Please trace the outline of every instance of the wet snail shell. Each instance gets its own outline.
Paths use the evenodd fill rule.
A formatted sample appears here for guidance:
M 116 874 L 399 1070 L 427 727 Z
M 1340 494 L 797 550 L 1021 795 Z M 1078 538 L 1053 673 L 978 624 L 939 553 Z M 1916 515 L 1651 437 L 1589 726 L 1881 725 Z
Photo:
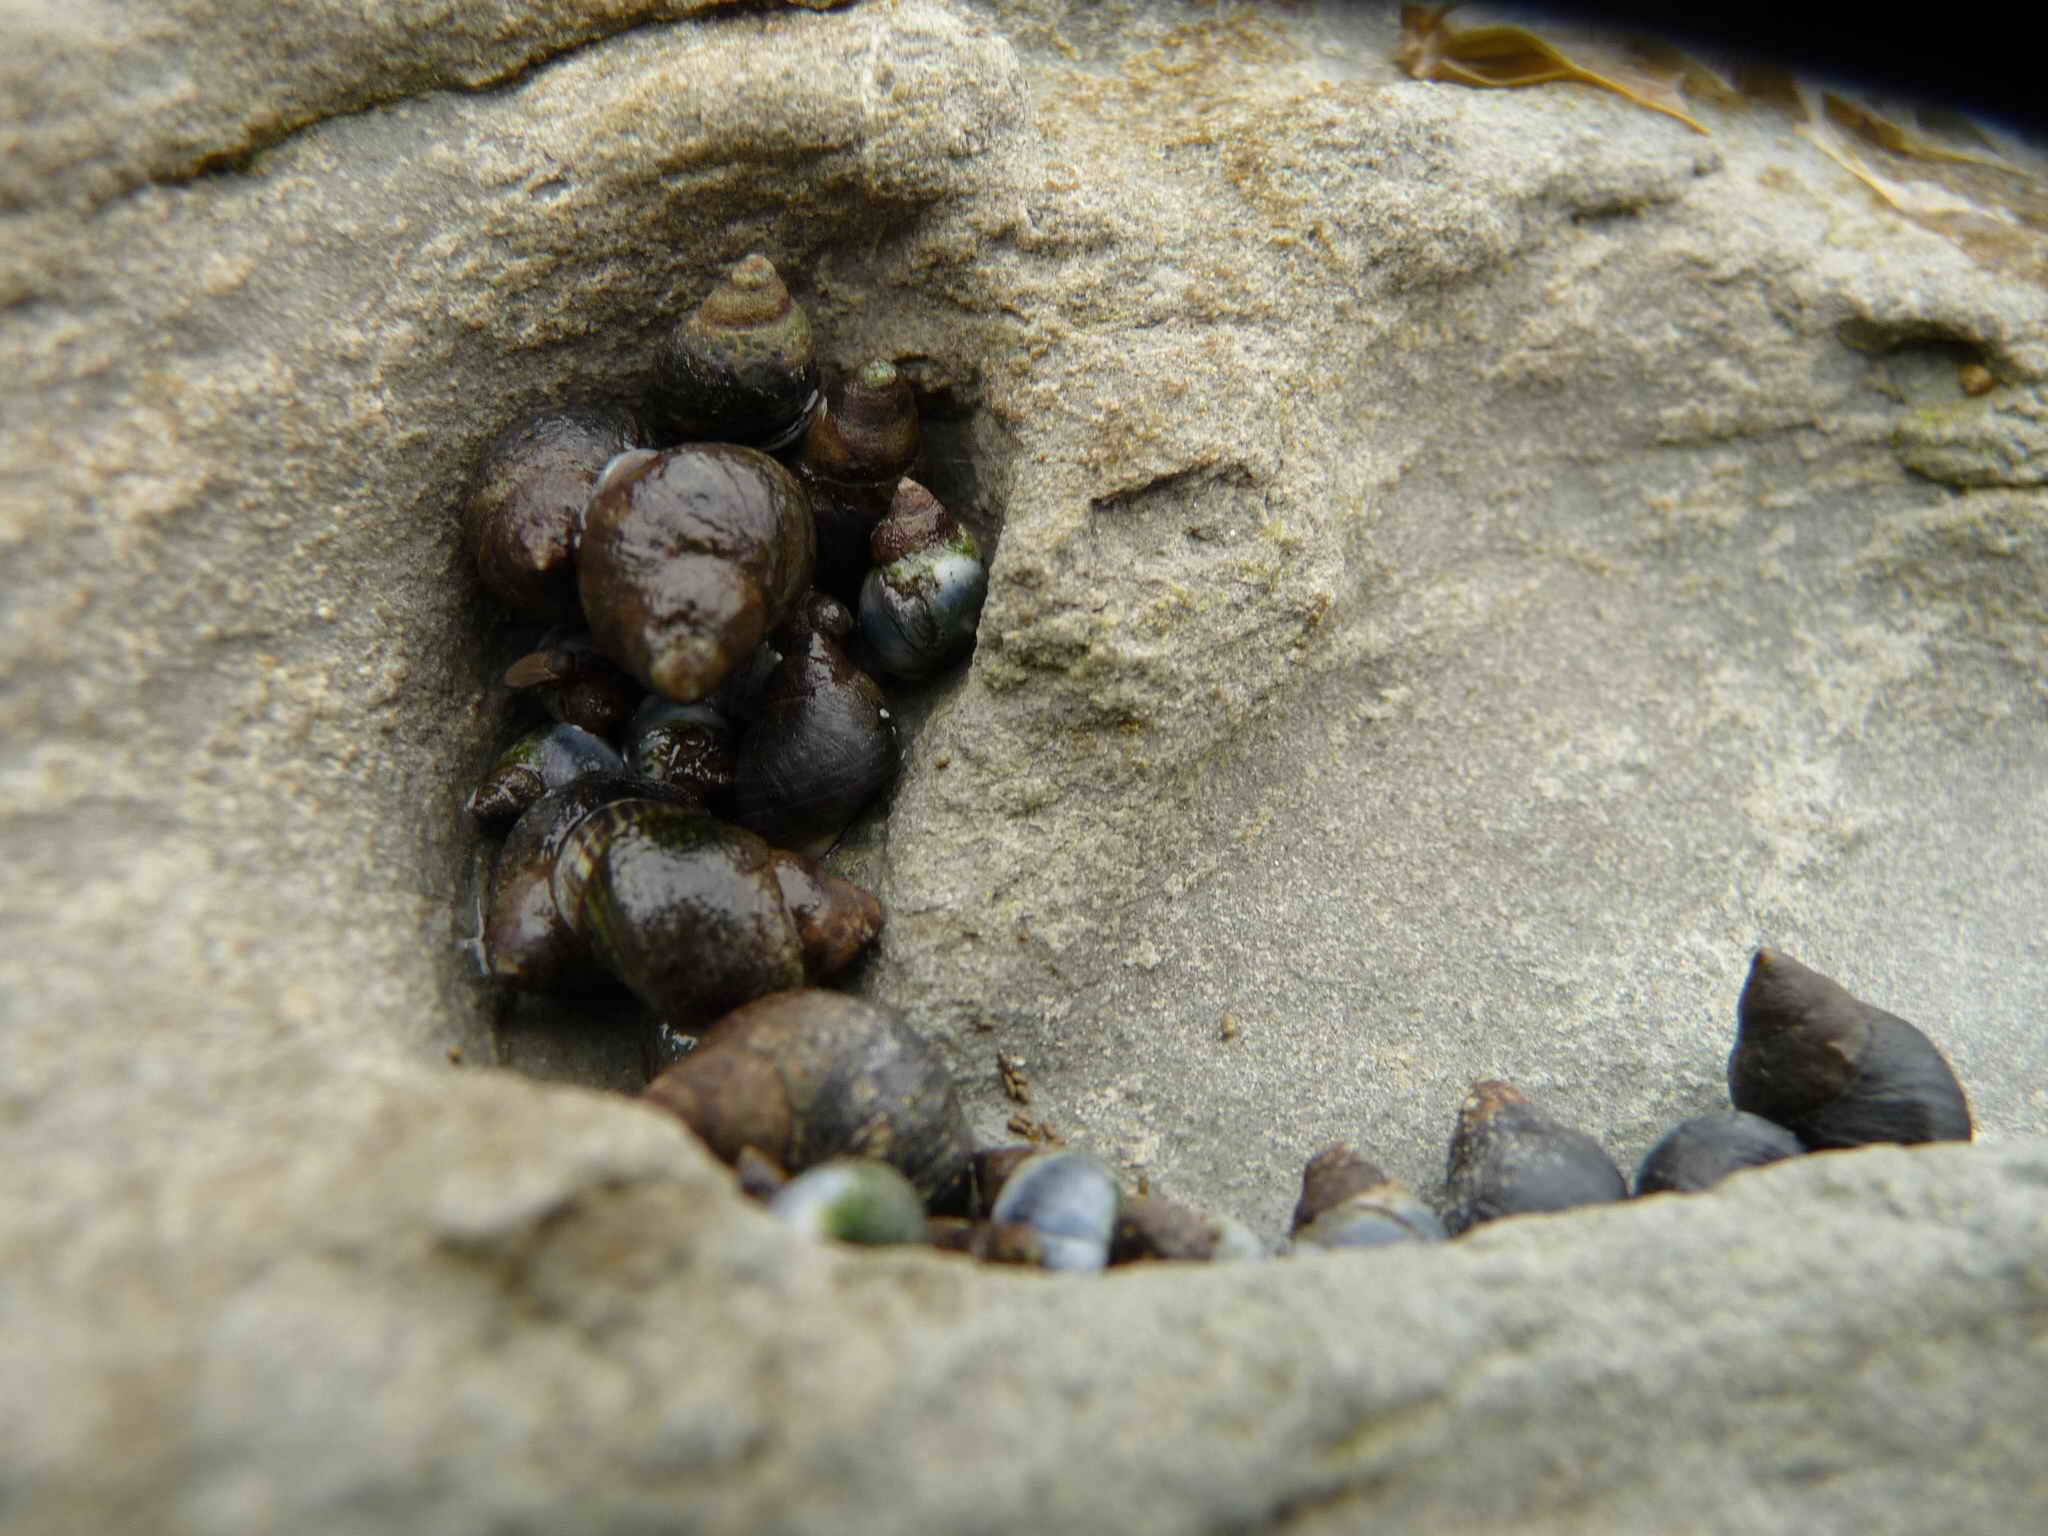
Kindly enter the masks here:
M 1907 1021 L 1858 999 L 1839 984 L 1780 951 L 1761 947 L 1755 954 L 1737 1007 L 1738 1037 L 1727 1068 L 1732 1104 L 1787 1128 L 1811 1150 L 1883 1142 L 1970 1141 L 1973 1129 L 1966 1097 L 1951 1068 L 1927 1036 Z
M 627 798 L 593 810 L 560 842 L 551 888 L 557 909 L 611 973 L 672 1024 L 713 1019 L 751 999 L 819 979 L 844 967 L 880 929 L 880 907 L 869 893 L 805 860 L 687 806 Z
M 554 720 L 579 727 L 606 740 L 615 740 L 644 694 L 639 685 L 596 647 L 586 632 L 578 631 L 549 634 L 540 647 L 511 664 L 501 679 L 508 688 L 531 694 Z
M 1462 1106 L 1448 1157 L 1449 1202 L 1444 1227 L 1454 1236 L 1482 1223 L 1510 1215 L 1552 1211 L 1625 1198 L 1628 1191 L 1623 1175 L 1594 1139 L 1541 1113 L 1511 1084 L 1495 1079 L 1475 1082 Z
M 870 539 L 871 568 L 862 585 L 859 604 L 860 635 L 879 666 L 893 676 L 912 681 L 928 678 L 971 647 L 988 590 L 988 572 L 977 541 L 924 487 L 907 478 L 900 482 L 889 514 L 877 525 Z
M 869 541 L 873 528 L 889 511 L 897 484 L 915 463 L 919 442 L 919 423 L 913 394 L 907 379 L 886 359 L 869 362 L 833 391 L 824 407 L 812 417 L 798 461 L 798 472 L 811 491 L 817 531 L 817 587 L 851 602 L 854 598 L 869 560 Z
M 1710 1188 L 1731 1173 L 1805 1153 L 1806 1148 L 1793 1133 L 1760 1116 L 1734 1109 L 1717 1111 L 1688 1119 L 1665 1136 L 1644 1158 L 1637 1171 L 1634 1193 L 1639 1196 L 1663 1192 L 1694 1192 Z
M 725 715 L 709 703 L 680 704 L 657 695 L 648 695 L 628 725 L 627 764 L 634 773 L 662 782 L 688 786 L 708 796 L 723 792 L 732 785 L 734 762 L 734 731 Z
M 589 774 L 621 775 L 626 771 L 623 759 L 603 740 L 577 725 L 558 724 L 538 727 L 523 734 L 502 752 L 466 802 L 465 810 L 479 827 L 487 831 L 505 831 L 545 794 Z
M 1441 1220 L 1398 1181 L 1391 1178 L 1347 1144 L 1339 1142 L 1325 1147 L 1310 1158 L 1302 1175 L 1302 1192 L 1294 1213 L 1290 1235 L 1297 1248 L 1328 1249 L 1421 1241 L 1443 1241 L 1447 1235 Z
M 575 928 L 555 902 L 553 882 L 556 863 L 568 838 L 593 811 L 617 801 L 649 796 L 689 799 L 679 791 L 614 772 L 587 773 L 541 795 L 514 824 L 493 864 L 484 911 L 482 942 L 486 970 L 497 979 L 527 990 L 583 990 L 609 984 L 611 979 L 591 952 L 584 935 Z
M 848 659 L 838 642 L 851 628 L 851 617 L 837 600 L 815 593 L 776 636 L 782 659 L 751 706 L 756 714 L 739 741 L 730 803 L 732 820 L 780 846 L 804 848 L 835 836 L 862 807 L 886 789 L 895 779 L 900 755 L 894 727 L 879 686 Z
M 566 619 L 577 612 L 578 594 L 573 564 L 584 508 L 607 462 L 649 441 L 646 425 L 637 413 L 622 406 L 586 405 L 540 413 L 506 430 L 485 449 L 463 505 L 464 534 L 485 587 L 514 614 L 533 619 Z
M 945 1212 L 965 1200 L 973 1145 L 945 1061 L 934 1047 L 889 1010 L 851 996 L 809 989 L 776 994 L 745 1005 L 713 1024 L 703 1045 L 648 1085 L 649 1101 L 679 1116 L 721 1159 L 731 1163 L 749 1146 L 794 1172 L 845 1155 L 880 1157 L 905 1174 L 928 1205 Z
M 663 354 L 656 399 L 677 439 L 746 444 L 773 453 L 799 439 L 817 400 L 819 378 L 808 317 L 767 257 L 753 253 L 735 265 L 705 299 L 674 327 Z
M 922 1243 L 927 1240 L 927 1219 L 922 1198 L 904 1175 L 888 1163 L 873 1158 L 842 1158 L 812 1167 L 785 1184 L 768 1199 L 769 1212 L 790 1226 L 813 1237 L 867 1245 Z
M 987 1257 L 1002 1262 L 1029 1263 L 1056 1270 L 1091 1271 L 1105 1267 L 1117 1222 L 1121 1198 L 1113 1175 L 1096 1157 L 1076 1150 L 1059 1150 L 1028 1158 L 1008 1175 L 990 1211 Z
M 731 444 L 709 443 L 622 455 L 608 467 L 586 510 L 577 566 L 580 594 L 597 646 L 649 688 L 680 703 L 708 697 L 808 592 L 814 555 L 809 500 L 792 475 L 764 453 Z

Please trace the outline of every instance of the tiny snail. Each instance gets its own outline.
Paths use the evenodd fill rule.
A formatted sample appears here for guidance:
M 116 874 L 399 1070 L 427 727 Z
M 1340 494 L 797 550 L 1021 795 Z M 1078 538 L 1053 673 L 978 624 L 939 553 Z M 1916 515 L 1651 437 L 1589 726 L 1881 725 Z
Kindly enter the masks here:
M 1926 1035 L 1905 1020 L 1856 998 L 1838 983 L 1779 951 L 1761 947 L 1755 954 L 1737 1007 L 1738 1037 L 1727 1066 L 1733 1106 L 1764 1117 L 1794 1133 L 1811 1150 L 1885 1142 L 1969 1141 L 1973 1130 L 1966 1097 L 1951 1068 Z
M 825 406 L 812 417 L 796 466 L 811 494 L 817 530 L 817 587 L 852 602 L 868 565 L 870 533 L 890 508 L 899 481 L 915 463 L 919 442 L 919 422 L 909 381 L 886 359 L 867 363 L 831 393 Z
M 704 1044 L 656 1078 L 645 1091 L 648 1101 L 678 1116 L 722 1160 L 733 1163 L 748 1146 L 796 1173 L 838 1156 L 878 1156 L 905 1174 L 930 1207 L 943 1212 L 958 1208 L 967 1198 L 973 1145 L 945 1061 L 934 1047 L 895 1014 L 870 1002 L 831 992 L 808 989 L 774 994 L 740 1007 L 710 1027 Z
M 986 1256 L 997 1261 L 1030 1264 L 1057 1270 L 1090 1271 L 1105 1268 L 1118 1217 L 1120 1193 L 1107 1167 L 1088 1153 L 1072 1150 L 1042 1152 L 1021 1162 L 1007 1177 L 990 1210 Z
M 644 446 L 650 437 L 640 414 L 621 406 L 587 405 L 539 413 L 502 432 L 484 451 L 463 505 L 465 537 L 485 587 L 513 614 L 532 619 L 566 619 L 576 614 L 578 599 L 573 563 L 585 506 L 606 464 L 623 452 Z
M 927 489 L 907 478 L 900 483 L 889 513 L 875 528 L 869 541 L 873 566 L 862 584 L 859 602 L 860 634 L 882 670 L 911 682 L 930 677 L 971 647 L 988 590 L 988 572 L 977 540 Z
M 502 677 L 506 687 L 532 695 L 554 720 L 579 727 L 609 741 L 615 740 L 643 696 L 639 685 L 596 647 L 586 631 L 556 631 L 545 637 L 539 647 L 513 663 Z
M 1213 1262 L 1263 1259 L 1268 1256 L 1264 1245 L 1246 1225 L 1229 1216 L 1213 1216 L 1161 1196 L 1142 1196 L 1122 1201 L 1108 1253 L 1108 1264 L 1163 1260 Z
M 927 1217 L 919 1193 L 896 1167 L 872 1157 L 836 1159 L 810 1168 L 781 1186 L 767 1200 L 769 1212 L 791 1227 L 810 1236 L 868 1245 L 923 1243 L 927 1240 Z
M 1391 1178 L 1346 1143 L 1338 1142 L 1321 1149 L 1309 1159 L 1302 1174 L 1302 1190 L 1293 1216 L 1290 1238 L 1297 1249 L 1329 1249 L 1421 1241 L 1443 1241 L 1447 1235 L 1441 1221 L 1397 1180 Z
M 1634 1193 L 1639 1196 L 1663 1192 L 1695 1192 L 1709 1188 L 1733 1172 L 1802 1154 L 1807 1148 L 1789 1131 L 1751 1112 L 1729 1109 L 1692 1117 L 1672 1130 L 1645 1156 L 1637 1171 Z
M 505 831 L 546 793 L 592 773 L 624 774 L 626 764 L 606 742 L 577 725 L 559 724 L 534 728 L 518 738 L 501 753 L 468 798 L 464 808 L 481 830 Z
M 1539 1112 L 1515 1086 L 1495 1079 L 1475 1082 L 1463 1102 L 1448 1157 L 1449 1203 L 1443 1226 L 1453 1235 L 1504 1216 L 1560 1210 L 1587 1204 L 1621 1200 L 1628 1194 L 1625 1178 L 1594 1139 Z

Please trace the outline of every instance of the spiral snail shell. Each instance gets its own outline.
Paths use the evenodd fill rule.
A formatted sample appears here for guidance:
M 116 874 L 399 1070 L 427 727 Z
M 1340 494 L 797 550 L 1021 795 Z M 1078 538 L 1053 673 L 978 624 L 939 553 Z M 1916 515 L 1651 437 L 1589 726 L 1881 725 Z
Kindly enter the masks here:
M 477 825 L 487 831 L 505 831 L 548 792 L 590 774 L 623 775 L 626 764 L 608 743 L 577 725 L 559 724 L 537 727 L 520 736 L 502 752 L 468 798 L 464 808 Z
M 966 1199 L 973 1146 L 947 1065 L 934 1047 L 892 1012 L 858 998 L 812 989 L 776 993 L 742 1006 L 712 1025 L 702 1046 L 656 1078 L 645 1091 L 648 1101 L 680 1117 L 722 1160 L 733 1164 L 749 1146 L 796 1173 L 838 1156 L 874 1156 L 900 1170 L 930 1207 L 947 1211 Z
M 582 600 L 597 646 L 650 689 L 680 703 L 704 699 L 786 617 L 809 589 L 814 546 L 808 497 L 792 475 L 763 452 L 722 442 L 622 455 L 609 465 L 587 508 L 576 564 Z
M 501 678 L 506 687 L 532 695 L 556 721 L 579 727 L 608 741 L 615 740 L 643 696 L 640 686 L 597 648 L 585 631 L 551 633 L 537 649 L 516 660 Z
M 934 674 L 971 647 L 988 590 L 988 571 L 977 540 L 926 488 L 907 478 L 899 483 L 890 511 L 869 537 L 872 566 L 860 587 L 859 620 L 861 638 L 881 669 L 896 677 L 916 682 Z
M 1969 1141 L 1974 1133 L 1966 1097 L 1950 1066 L 1926 1035 L 1904 1019 L 1857 999 L 1838 983 L 1777 950 L 1761 947 L 1755 954 L 1737 1007 L 1738 1037 L 1727 1067 L 1733 1105 L 1791 1130 L 1809 1150 L 1883 1142 Z
M 1293 1215 L 1291 1237 L 1296 1248 L 1327 1249 L 1446 1239 L 1443 1222 L 1397 1180 L 1391 1178 L 1347 1144 L 1338 1142 L 1321 1149 L 1309 1159 L 1303 1171 L 1301 1195 Z
M 466 539 L 485 587 L 514 614 L 531 619 L 566 619 L 577 613 L 578 595 L 574 563 L 584 508 L 607 462 L 648 442 L 647 426 L 637 412 L 622 406 L 592 404 L 542 412 L 512 426 L 486 447 L 465 500 L 463 514 Z
M 808 318 L 769 259 L 757 253 L 743 258 L 672 331 L 663 354 L 655 398 L 675 437 L 687 440 L 739 443 L 777 452 L 800 437 L 817 399 L 819 379 Z
M 1462 1104 L 1448 1159 L 1449 1204 L 1443 1226 L 1454 1236 L 1482 1223 L 1510 1215 L 1553 1211 L 1625 1198 L 1628 1191 L 1624 1176 L 1594 1139 L 1539 1112 L 1514 1085 L 1497 1080 L 1476 1081 Z
M 1008 1174 L 990 1210 L 986 1256 L 997 1261 L 1032 1264 L 1052 1270 L 1098 1271 L 1106 1265 L 1118 1217 L 1121 1196 L 1109 1168 L 1086 1152 L 1066 1149 L 1030 1156 Z
M 831 392 L 824 407 L 813 415 L 798 460 L 798 472 L 811 491 L 817 530 L 817 587 L 852 603 L 868 565 L 870 532 L 889 510 L 898 481 L 914 466 L 919 443 L 919 423 L 910 383 L 891 363 L 880 359 L 868 362 Z
M 1731 1173 L 1802 1154 L 1807 1149 L 1793 1133 L 1774 1123 L 1743 1110 L 1720 1110 L 1689 1119 L 1670 1131 L 1645 1157 L 1637 1170 L 1634 1193 L 1639 1196 L 1663 1192 L 1694 1192 L 1711 1187 Z

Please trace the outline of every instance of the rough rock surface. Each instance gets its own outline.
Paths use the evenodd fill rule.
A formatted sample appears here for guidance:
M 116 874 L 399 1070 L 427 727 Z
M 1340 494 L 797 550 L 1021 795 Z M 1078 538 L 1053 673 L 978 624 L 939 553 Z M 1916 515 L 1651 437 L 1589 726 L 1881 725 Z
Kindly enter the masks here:
M 1704 109 L 1711 137 L 1581 88 L 1477 94 L 1396 74 L 1393 7 L 1273 12 L 876 2 L 829 13 L 665 5 L 299 7 L 287 37 L 264 8 L 228 0 L 151 12 L 26 12 L 0 69 L 0 838 L 0 1146 L 0 1519 L 18 1530 L 1353 1528 L 2017 1529 L 2048 1493 L 2035 1445 L 2048 1301 L 2048 247 L 2034 151 L 2004 146 L 2033 175 L 1886 161 L 1888 178 L 1933 187 L 1902 212 L 1764 107 Z M 1306 1153 L 1343 1135 L 1428 1192 L 1466 1082 L 1506 1075 L 1632 1163 L 1669 1124 L 1715 1105 L 1747 950 L 1767 939 L 1930 1030 L 1970 1088 L 1984 1146 L 1822 1156 L 1755 1172 L 1712 1195 L 1505 1224 L 1438 1250 L 1070 1281 L 803 1248 L 746 1206 L 680 1130 L 618 1097 L 514 1075 L 616 1083 L 618 1042 L 516 1028 L 459 974 L 460 796 L 502 717 L 500 630 L 455 549 L 453 506 L 474 453 L 500 424 L 550 398 L 637 389 L 669 317 L 748 249 L 790 271 L 836 364 L 888 354 L 916 377 L 932 421 L 930 479 L 1000 541 L 976 659 L 924 700 L 895 804 L 843 856 L 888 902 L 886 942 L 858 980 L 948 1042 L 985 1135 L 1003 1134 L 995 1050 L 1022 1059 L 1038 1117 L 1163 1189 L 1279 1232 Z

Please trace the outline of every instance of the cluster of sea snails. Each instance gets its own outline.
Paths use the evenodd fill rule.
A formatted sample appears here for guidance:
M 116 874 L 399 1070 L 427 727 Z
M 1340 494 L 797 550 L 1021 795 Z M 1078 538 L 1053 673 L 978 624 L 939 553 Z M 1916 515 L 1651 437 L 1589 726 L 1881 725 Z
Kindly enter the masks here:
M 1499 1218 L 1625 1199 L 1629 1181 L 1595 1139 L 1546 1115 L 1506 1081 L 1477 1082 L 1462 1104 L 1449 1150 L 1445 1201 L 1435 1210 L 1345 1142 L 1322 1148 L 1307 1161 L 1287 1244 L 1270 1246 L 1239 1223 L 1148 1194 L 1128 1196 L 1102 1161 L 1082 1151 L 1025 1144 L 976 1148 L 942 1061 L 931 1046 L 884 1007 L 829 992 L 799 989 L 748 1003 L 714 1025 L 704 1046 L 664 1071 L 646 1090 L 648 1100 L 679 1116 L 777 1216 L 811 1234 L 859 1243 L 924 1243 L 990 1260 L 1083 1271 L 1144 1259 L 1253 1259 L 1275 1253 L 1445 1240 Z M 1686 1120 L 1648 1153 L 1635 1175 L 1635 1196 L 1704 1190 L 1734 1172 L 1803 1153 L 1875 1143 L 1969 1140 L 1973 1131 L 1963 1091 L 1938 1049 L 1914 1025 L 1871 1005 L 1780 951 L 1758 950 L 1737 1006 L 1738 1036 L 1727 1066 L 1732 1108 Z
M 546 718 L 518 734 L 468 800 L 469 815 L 497 846 L 474 942 L 486 974 L 511 988 L 565 991 L 625 987 L 645 1004 L 651 1021 L 649 1102 L 677 1115 L 780 1217 L 811 1232 L 855 1242 L 925 1242 L 991 1260 L 1086 1271 L 1129 1260 L 1259 1258 L 1274 1250 L 1237 1222 L 1119 1186 L 1106 1164 L 1079 1149 L 974 1145 L 943 1058 L 887 1008 L 809 985 L 842 971 L 880 931 L 877 899 L 815 861 L 857 813 L 890 787 L 900 752 L 885 692 L 864 665 L 901 684 L 932 676 L 970 649 L 988 581 L 976 539 L 914 479 L 920 428 L 909 382 L 882 360 L 821 391 L 807 319 L 766 257 L 748 256 L 674 329 L 654 396 L 642 405 L 576 404 L 514 425 L 488 447 L 465 502 L 465 533 L 484 584 L 519 621 L 557 625 L 505 672 L 505 684 Z M 1948 1064 L 1920 1031 L 1777 951 L 1759 950 L 1742 993 L 1729 1078 L 1733 1108 L 1684 1123 L 1644 1159 L 1635 1193 L 1702 1189 L 1734 1170 L 1825 1147 L 1970 1138 L 1969 1109 Z M 1289 1242 L 1301 1250 L 1444 1239 L 1496 1218 L 1624 1198 L 1628 1183 L 1593 1139 L 1545 1116 L 1510 1084 L 1485 1080 L 1469 1092 L 1450 1147 L 1447 1201 L 1439 1214 L 1342 1142 L 1308 1159 Z
M 854 817 L 892 785 L 900 750 L 880 674 L 901 683 L 931 677 L 970 650 L 988 581 L 975 536 L 913 478 L 921 431 L 911 384 L 888 360 L 872 361 L 823 390 L 807 317 L 766 257 L 750 255 L 673 328 L 653 393 L 641 404 L 584 403 L 548 411 L 508 428 L 487 447 L 464 502 L 464 535 L 486 589 L 519 621 L 554 625 L 503 676 L 535 721 L 504 750 L 467 802 L 479 830 L 504 839 L 490 862 L 474 945 L 485 974 L 513 988 L 567 993 L 623 984 L 648 1006 L 656 1064 L 678 1055 L 705 1024 L 751 998 L 836 974 L 875 937 L 883 917 L 874 897 L 815 862 Z

